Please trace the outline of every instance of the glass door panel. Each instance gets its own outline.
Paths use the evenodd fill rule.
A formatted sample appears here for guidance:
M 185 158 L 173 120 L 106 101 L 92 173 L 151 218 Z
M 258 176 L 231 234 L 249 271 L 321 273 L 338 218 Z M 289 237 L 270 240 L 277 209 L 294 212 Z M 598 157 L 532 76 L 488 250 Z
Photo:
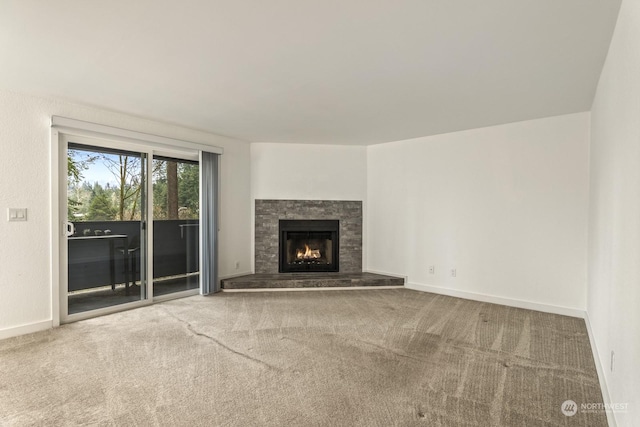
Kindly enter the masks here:
M 146 193 L 147 154 L 99 147 L 69 142 L 67 153 L 67 244 L 68 250 L 67 311 L 69 315 L 140 301 L 147 298 L 146 279 L 147 264 L 146 237 L 147 200 Z
M 152 173 L 153 195 L 153 292 L 155 297 L 180 292 L 199 289 L 199 165 L 197 161 L 154 156 Z

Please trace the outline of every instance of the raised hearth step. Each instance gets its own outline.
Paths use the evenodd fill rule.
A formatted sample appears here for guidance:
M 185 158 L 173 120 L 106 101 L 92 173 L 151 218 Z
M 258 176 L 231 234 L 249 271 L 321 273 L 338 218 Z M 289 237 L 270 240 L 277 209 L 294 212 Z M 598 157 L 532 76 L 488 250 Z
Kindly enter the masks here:
M 225 279 L 220 282 L 223 289 L 249 289 L 272 288 L 323 288 L 336 287 L 393 286 L 404 286 L 404 279 L 399 277 L 369 273 L 293 273 L 271 274 L 254 274 Z

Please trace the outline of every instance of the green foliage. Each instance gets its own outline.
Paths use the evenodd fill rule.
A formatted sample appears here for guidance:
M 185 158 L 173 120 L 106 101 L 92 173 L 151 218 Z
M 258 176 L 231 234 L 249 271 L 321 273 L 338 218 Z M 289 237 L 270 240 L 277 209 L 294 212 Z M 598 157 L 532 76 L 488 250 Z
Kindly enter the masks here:
M 81 172 L 81 168 L 79 164 L 70 156 L 72 155 L 68 155 L 67 161 L 68 159 L 67 170 L 68 178 L 76 183 L 80 181 L 82 177 Z
M 178 163 L 178 193 L 180 206 L 187 208 L 192 218 L 188 219 L 194 219 L 198 218 L 199 210 L 199 164 Z
M 88 153 L 69 150 L 68 159 L 68 219 L 74 222 L 91 220 L 114 221 L 118 220 L 139 219 L 141 215 L 140 206 L 142 202 L 140 171 L 140 158 L 123 155 L 116 155 L 94 152 Z M 199 215 L 199 165 L 178 161 L 178 214 L 180 219 L 197 219 Z M 160 220 L 168 218 L 167 209 L 168 194 L 166 160 L 153 160 L 152 165 L 153 197 L 154 202 L 153 219 Z M 115 185 L 102 186 L 97 183 L 90 183 L 85 180 L 83 174 L 96 161 L 107 167 L 113 176 Z
M 71 221 L 75 220 L 76 216 L 77 215 L 81 214 L 80 210 L 82 207 L 82 203 L 77 200 L 69 196 L 68 201 L 68 207 L 67 216 Z
M 141 179 L 142 167 L 140 157 L 134 156 L 123 155 L 101 154 L 100 157 L 103 163 L 111 172 L 116 181 L 117 205 L 116 203 L 117 219 L 122 220 L 128 220 L 139 219 L 141 216 L 140 206 L 141 198 Z
M 166 161 L 154 160 L 153 163 L 153 219 L 167 219 L 167 186 L 166 165 Z
M 98 157 L 85 153 L 84 158 L 77 150 L 68 150 L 67 157 L 68 192 L 68 210 L 67 215 L 70 220 L 75 220 L 78 216 L 82 216 L 81 211 L 83 207 L 83 202 L 80 200 L 77 188 L 83 177 L 82 172 L 88 169 L 89 165 L 93 163 Z
M 198 219 L 199 215 L 199 165 L 190 163 L 178 162 L 178 187 L 179 219 Z M 159 220 L 168 218 L 167 206 L 168 196 L 166 161 L 160 160 L 154 160 L 153 173 L 154 219 Z
M 93 196 L 90 201 L 88 212 L 86 216 L 86 220 L 92 220 L 109 221 L 114 219 L 118 211 L 114 205 L 112 199 L 107 191 L 104 190 L 100 185 L 96 183 L 93 190 Z

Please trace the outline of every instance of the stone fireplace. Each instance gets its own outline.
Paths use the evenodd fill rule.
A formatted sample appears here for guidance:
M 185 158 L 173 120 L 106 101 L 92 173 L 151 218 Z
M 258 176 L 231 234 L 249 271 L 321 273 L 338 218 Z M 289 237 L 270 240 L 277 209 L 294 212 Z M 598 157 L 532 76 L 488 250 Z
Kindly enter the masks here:
M 362 201 L 303 200 L 255 200 L 255 271 L 258 275 L 262 273 L 325 272 L 362 273 Z

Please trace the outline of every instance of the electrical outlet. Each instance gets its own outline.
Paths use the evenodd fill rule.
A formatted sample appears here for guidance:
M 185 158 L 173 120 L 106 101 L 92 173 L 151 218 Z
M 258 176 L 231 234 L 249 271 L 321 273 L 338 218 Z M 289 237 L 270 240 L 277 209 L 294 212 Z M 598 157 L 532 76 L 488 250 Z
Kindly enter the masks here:
M 611 353 L 610 364 L 610 368 L 611 372 L 614 372 L 615 353 L 612 349 Z
M 457 276 L 457 272 L 456 268 L 452 268 L 451 271 L 451 277 L 455 277 Z
M 430 267 L 429 265 L 429 274 L 433 275 L 434 273 L 435 275 L 435 266 L 431 265 Z

